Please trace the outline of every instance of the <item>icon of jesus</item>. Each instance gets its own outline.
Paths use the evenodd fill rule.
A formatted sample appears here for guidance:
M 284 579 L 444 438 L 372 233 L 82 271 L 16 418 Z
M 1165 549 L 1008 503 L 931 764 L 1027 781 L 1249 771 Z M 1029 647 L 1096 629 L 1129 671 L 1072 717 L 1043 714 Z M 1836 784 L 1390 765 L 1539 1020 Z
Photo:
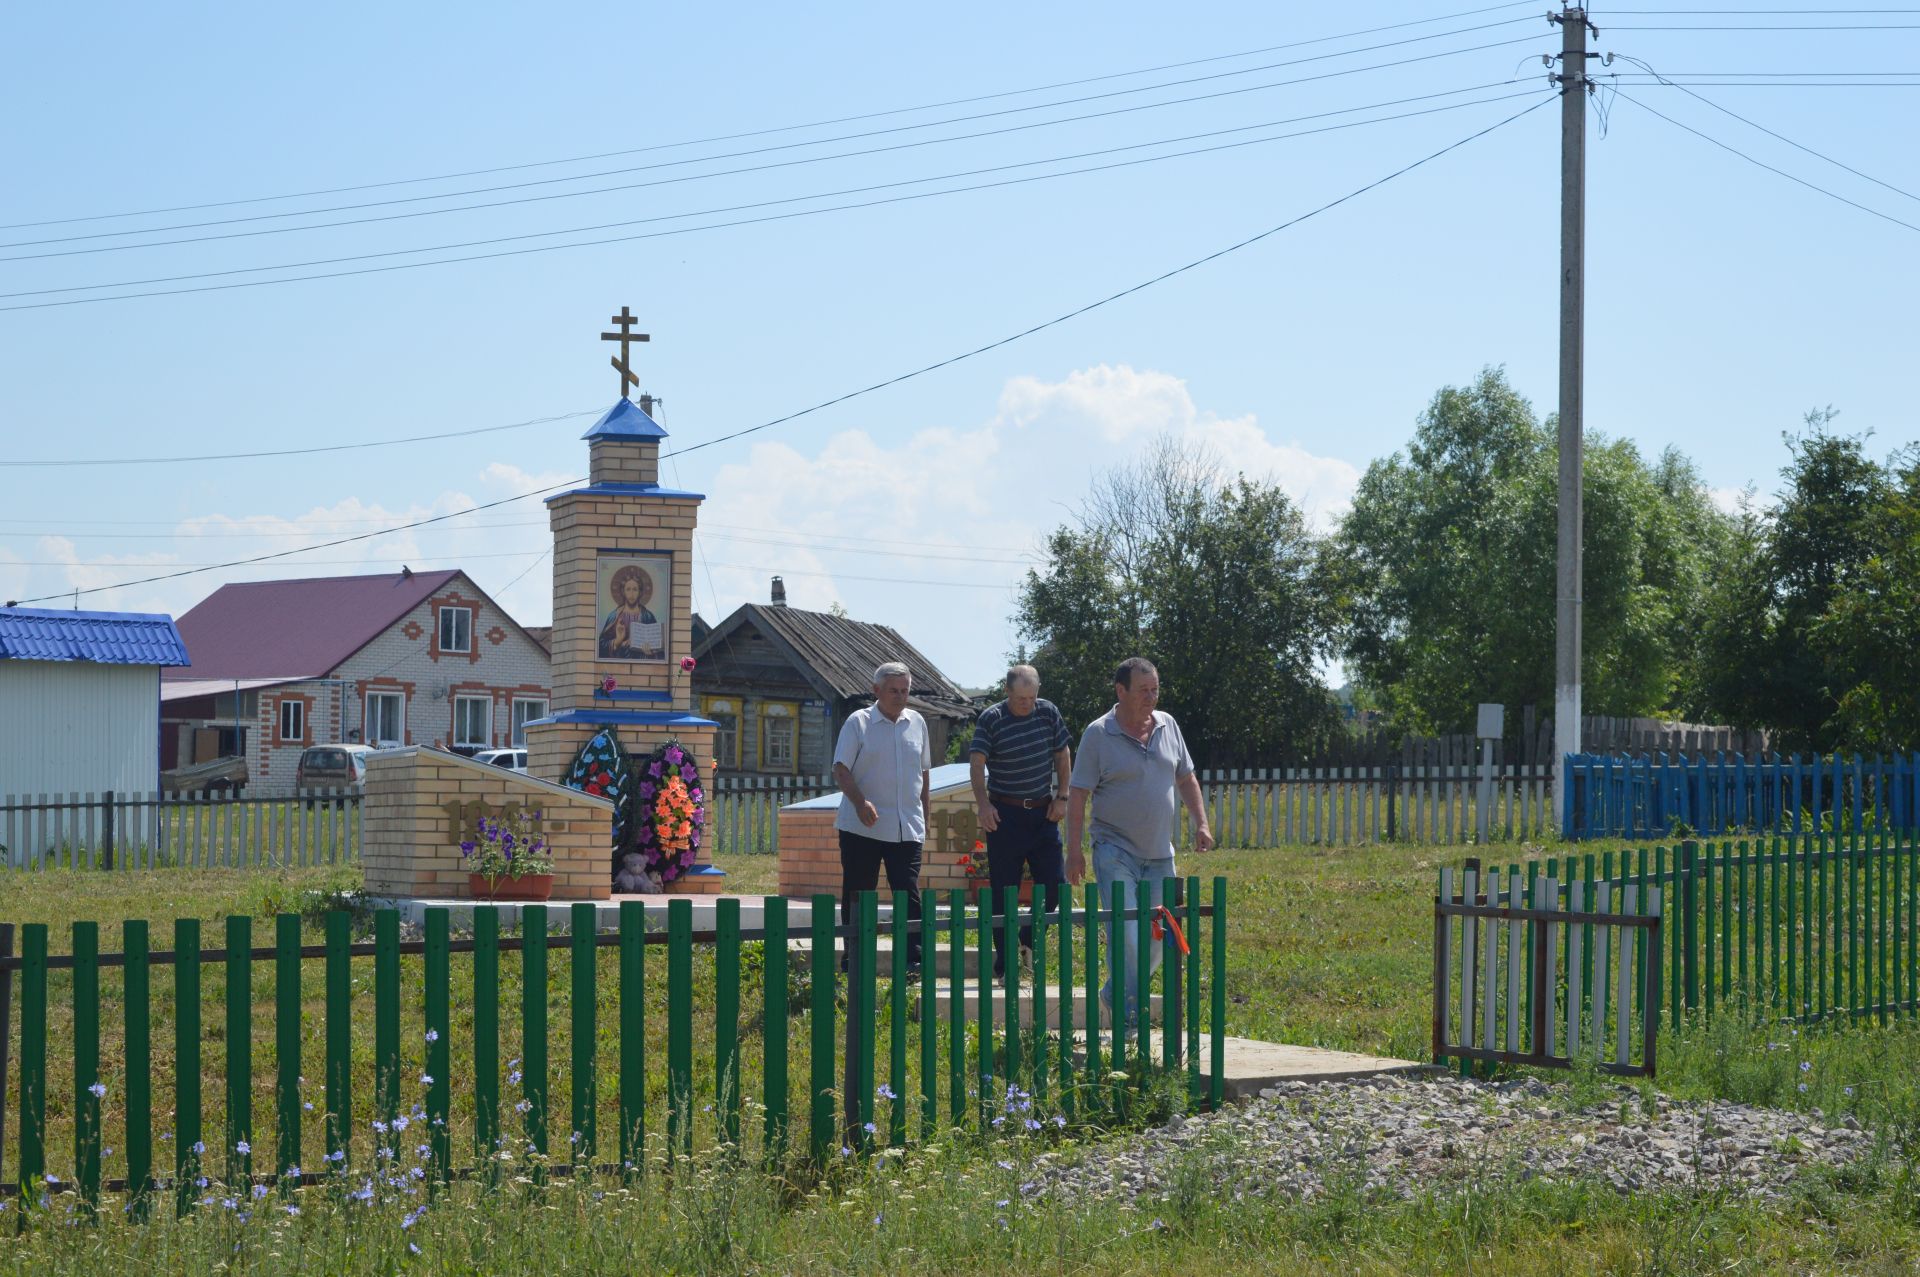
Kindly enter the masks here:
M 653 578 L 644 568 L 632 564 L 618 569 L 608 587 L 613 609 L 605 615 L 598 636 L 598 656 L 603 659 L 628 660 L 665 660 L 664 627 L 648 607 L 654 592 Z

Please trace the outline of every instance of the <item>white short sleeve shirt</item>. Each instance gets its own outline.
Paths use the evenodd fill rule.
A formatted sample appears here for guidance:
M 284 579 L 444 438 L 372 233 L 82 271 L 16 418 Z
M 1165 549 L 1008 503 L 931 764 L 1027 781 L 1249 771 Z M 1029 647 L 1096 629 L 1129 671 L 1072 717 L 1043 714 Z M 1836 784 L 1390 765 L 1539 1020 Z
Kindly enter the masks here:
M 922 774 L 931 768 L 930 740 L 926 723 L 918 712 L 905 708 L 897 720 L 888 720 L 876 704 L 851 713 L 840 730 L 834 754 L 834 764 L 847 766 L 861 792 L 875 807 L 880 818 L 872 828 L 862 824 L 852 802 L 843 796 L 836 817 L 836 829 L 887 842 L 924 842 L 926 824 L 921 799 Z

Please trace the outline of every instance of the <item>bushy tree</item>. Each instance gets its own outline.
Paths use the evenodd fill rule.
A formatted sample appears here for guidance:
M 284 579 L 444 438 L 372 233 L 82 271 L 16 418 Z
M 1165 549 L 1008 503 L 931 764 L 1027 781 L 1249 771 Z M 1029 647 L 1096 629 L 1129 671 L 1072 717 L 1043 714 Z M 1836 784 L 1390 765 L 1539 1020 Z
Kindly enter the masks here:
M 1113 470 L 1098 481 L 1073 526 L 1059 527 L 1048 540 L 1046 566 L 1027 574 L 1016 619 L 1051 698 L 1077 730 L 1111 706 L 1111 671 L 1127 655 L 1145 655 L 1161 669 L 1162 707 L 1178 717 L 1190 746 L 1206 766 L 1251 765 L 1311 751 L 1326 742 L 1336 715 L 1315 664 L 1326 651 L 1331 620 L 1316 540 L 1281 487 L 1242 476 L 1231 477 L 1213 456 L 1163 437 L 1138 464 Z
M 1785 749 L 1866 750 L 1907 747 L 1920 741 L 1920 661 L 1913 641 L 1920 628 L 1920 454 L 1909 447 L 1885 466 L 1868 456 L 1867 437 L 1835 433 L 1831 408 L 1807 414 L 1805 429 L 1786 438 L 1790 455 L 1772 508 L 1746 511 L 1732 548 L 1714 572 L 1701 633 L 1698 691 L 1702 712 L 1739 725 L 1773 728 Z
M 1370 466 L 1333 544 L 1344 626 L 1341 647 L 1355 674 L 1380 697 L 1399 726 L 1423 733 L 1457 731 L 1471 723 L 1477 702 L 1548 705 L 1553 701 L 1557 526 L 1557 450 L 1552 419 L 1542 423 L 1498 369 L 1489 368 L 1469 387 L 1444 387 L 1420 418 L 1409 448 Z M 1590 436 L 1584 454 L 1583 702 L 1588 713 L 1632 715 L 1667 710 L 1687 683 L 1695 644 L 1686 621 L 1712 562 L 1733 532 L 1731 521 L 1714 507 L 1688 460 L 1671 449 L 1650 467 L 1629 441 Z

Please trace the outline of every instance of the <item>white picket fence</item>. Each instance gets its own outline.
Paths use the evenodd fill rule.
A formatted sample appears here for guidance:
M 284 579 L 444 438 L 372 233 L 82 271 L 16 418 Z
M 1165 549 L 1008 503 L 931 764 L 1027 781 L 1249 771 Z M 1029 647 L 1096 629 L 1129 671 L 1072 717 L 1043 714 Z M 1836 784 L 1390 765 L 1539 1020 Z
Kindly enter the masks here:
M 1556 827 L 1550 797 L 1550 768 L 1539 766 L 1496 768 L 1489 776 L 1474 766 L 1419 765 L 1394 767 L 1243 769 L 1203 770 L 1199 773 L 1211 831 L 1220 846 L 1262 848 L 1289 845 L 1366 845 L 1384 842 L 1446 844 L 1479 842 L 1483 810 L 1488 842 L 1552 836 Z M 1182 813 L 1182 840 L 1188 822 Z
M 778 813 L 782 806 L 837 791 L 831 776 L 793 777 L 721 777 L 709 787 L 705 842 L 711 853 L 720 856 L 732 854 L 773 854 L 778 852 Z
M 79 793 L 0 796 L 0 864 L 17 869 L 296 866 L 340 863 L 357 859 L 362 842 L 361 796 L 356 790 L 318 789 L 269 794 L 249 793 L 243 795 Z

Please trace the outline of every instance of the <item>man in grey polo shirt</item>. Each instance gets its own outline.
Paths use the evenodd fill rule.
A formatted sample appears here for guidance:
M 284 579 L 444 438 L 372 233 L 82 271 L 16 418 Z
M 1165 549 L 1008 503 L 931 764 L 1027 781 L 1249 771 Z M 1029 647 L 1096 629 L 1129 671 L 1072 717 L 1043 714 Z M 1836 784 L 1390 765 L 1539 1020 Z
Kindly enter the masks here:
M 1114 675 L 1116 702 L 1111 710 L 1086 728 L 1072 769 L 1067 826 L 1067 876 L 1077 886 L 1086 874 L 1082 837 L 1089 798 L 1092 802 L 1093 869 L 1105 903 L 1110 903 L 1113 882 L 1125 882 L 1127 907 L 1133 907 L 1137 883 L 1152 883 L 1157 904 L 1160 881 L 1175 876 L 1176 794 L 1193 818 L 1195 851 L 1204 853 L 1214 846 L 1192 760 L 1176 720 L 1155 708 L 1159 692 L 1158 670 L 1145 658 L 1133 657 L 1120 663 Z M 1137 928 L 1121 927 L 1124 945 L 1125 1007 L 1121 1014 L 1129 1021 L 1135 1016 L 1139 994 L 1136 954 Z M 1150 946 L 1150 970 L 1160 963 L 1159 946 Z M 1110 979 L 1100 995 L 1111 1008 L 1113 1000 Z
M 906 665 L 890 661 L 873 672 L 874 703 L 849 715 L 838 734 L 832 774 L 843 795 L 836 819 L 843 871 L 842 924 L 851 925 L 853 901 L 858 892 L 875 889 L 883 863 L 890 889 L 906 892 L 909 919 L 917 922 L 921 916 L 918 884 L 928 805 L 931 752 L 927 726 L 921 715 L 907 707 L 912 678 Z M 908 965 L 919 965 L 921 945 L 917 929 L 907 940 Z

